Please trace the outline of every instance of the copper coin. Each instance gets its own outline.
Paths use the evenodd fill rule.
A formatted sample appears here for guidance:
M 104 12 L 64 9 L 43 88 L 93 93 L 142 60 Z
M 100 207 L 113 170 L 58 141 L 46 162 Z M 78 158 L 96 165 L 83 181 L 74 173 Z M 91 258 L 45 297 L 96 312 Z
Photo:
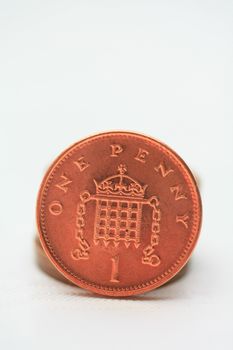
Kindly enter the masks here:
M 126 132 L 109 132 L 87 138 L 73 145 L 58 157 L 47 172 L 40 188 L 37 205 L 37 220 L 41 243 L 51 262 L 67 279 L 79 286 L 103 295 L 118 296 L 127 296 L 144 292 L 160 286 L 172 278 L 186 263 L 196 243 L 199 234 L 201 222 L 201 202 L 199 192 L 193 175 L 182 159 L 168 147 L 157 140 L 138 134 Z

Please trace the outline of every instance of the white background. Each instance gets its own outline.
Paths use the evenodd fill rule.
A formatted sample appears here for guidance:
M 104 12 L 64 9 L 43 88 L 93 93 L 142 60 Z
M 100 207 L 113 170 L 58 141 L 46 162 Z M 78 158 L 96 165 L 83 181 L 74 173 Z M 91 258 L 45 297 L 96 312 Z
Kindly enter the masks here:
M 48 347 L 72 349 L 145 349 L 233 349 L 232 327 L 233 321 L 232 295 L 233 235 L 232 219 L 233 173 L 233 2 L 221 0 L 177 1 L 127 1 L 81 1 L 61 0 L 25 1 L 0 0 L 0 147 L 1 151 L 0 174 L 0 235 L 1 239 L 0 264 L 0 349 L 44 349 Z M 147 134 L 162 140 L 176 150 L 200 177 L 204 212 L 202 233 L 188 270 L 182 279 L 137 298 L 127 299 L 101 298 L 48 277 L 35 264 L 34 240 L 35 230 L 35 205 L 38 188 L 46 167 L 64 148 L 90 134 L 114 129 L 130 130 Z

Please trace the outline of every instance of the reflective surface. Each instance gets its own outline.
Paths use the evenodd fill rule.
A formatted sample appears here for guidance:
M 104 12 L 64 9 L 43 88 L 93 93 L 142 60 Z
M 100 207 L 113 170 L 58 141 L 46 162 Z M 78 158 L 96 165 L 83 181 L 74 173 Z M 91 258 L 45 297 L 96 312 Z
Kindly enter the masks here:
M 126 296 L 138 294 L 160 286 L 168 281 L 185 265 L 193 250 L 199 236 L 202 212 L 200 195 L 194 177 L 185 162 L 168 146 L 150 137 L 135 133 L 122 131 L 101 133 L 79 141 L 63 152 L 53 163 L 45 175 L 40 188 L 37 204 L 37 223 L 42 246 L 52 263 L 64 276 L 77 285 L 103 295 Z

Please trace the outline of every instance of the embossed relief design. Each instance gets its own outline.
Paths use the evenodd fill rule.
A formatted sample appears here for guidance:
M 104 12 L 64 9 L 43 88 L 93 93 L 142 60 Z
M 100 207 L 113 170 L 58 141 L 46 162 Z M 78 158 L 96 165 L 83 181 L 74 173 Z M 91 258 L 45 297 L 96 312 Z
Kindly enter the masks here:
M 121 243 L 128 249 L 132 244 L 138 249 L 141 244 L 141 227 L 142 209 L 143 205 L 148 205 L 152 207 L 151 230 L 150 244 L 143 249 L 142 254 L 142 263 L 157 267 L 160 263 L 160 257 L 155 253 L 156 247 L 159 243 L 160 223 L 161 215 L 158 198 L 155 195 L 148 199 L 145 198 L 145 192 L 147 185 L 142 186 L 139 182 L 127 175 L 127 167 L 121 163 L 118 168 L 118 173 L 105 179 L 99 183 L 95 180 L 96 193 L 92 195 L 87 190 L 80 194 L 80 200 L 77 207 L 76 232 L 76 237 L 78 241 L 78 248 L 72 251 L 72 257 L 77 260 L 82 259 L 88 259 L 90 252 L 90 245 L 85 238 L 85 216 L 87 203 L 92 200 L 96 200 L 96 209 L 95 214 L 93 240 L 95 245 L 104 244 L 105 246 L 112 245 L 116 247 Z

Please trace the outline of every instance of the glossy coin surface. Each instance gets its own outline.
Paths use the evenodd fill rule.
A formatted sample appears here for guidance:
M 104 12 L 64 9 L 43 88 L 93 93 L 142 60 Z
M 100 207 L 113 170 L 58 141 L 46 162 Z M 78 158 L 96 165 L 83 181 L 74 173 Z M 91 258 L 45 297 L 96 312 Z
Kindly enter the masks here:
M 109 132 L 90 137 L 73 145 L 58 157 L 52 165 L 45 176 L 40 189 L 37 205 L 37 220 L 41 243 L 51 262 L 67 279 L 79 286 L 103 295 L 120 296 L 127 296 L 148 291 L 163 284 L 172 278 L 187 262 L 198 238 L 201 221 L 201 202 L 196 183 L 188 167 L 175 152 L 160 142 L 142 135 L 128 132 Z

